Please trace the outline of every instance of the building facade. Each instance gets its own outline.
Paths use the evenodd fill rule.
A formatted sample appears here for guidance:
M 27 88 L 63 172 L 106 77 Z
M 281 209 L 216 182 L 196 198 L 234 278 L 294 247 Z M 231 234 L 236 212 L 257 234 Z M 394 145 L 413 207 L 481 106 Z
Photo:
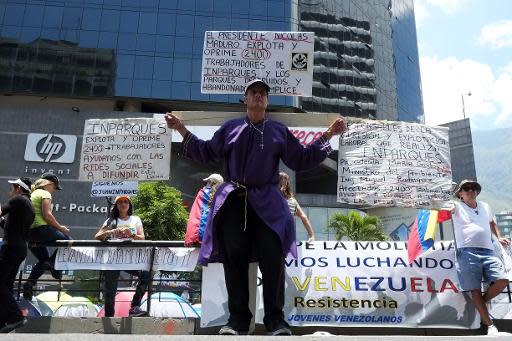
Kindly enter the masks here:
M 90 183 L 78 182 L 78 164 L 84 120 L 91 118 L 113 118 L 137 115 L 151 117 L 152 113 L 173 110 L 220 110 L 243 111 L 239 95 L 213 95 L 200 93 L 201 65 L 204 33 L 209 30 L 300 31 L 316 32 L 313 96 L 306 98 L 275 96 L 270 97 L 271 111 L 325 112 L 364 118 L 423 122 L 423 111 L 413 6 L 412 0 L 161 0 L 3 0 L 0 4 L 0 151 L 11 160 L 0 167 L 0 179 L 4 180 L 23 175 L 35 177 L 46 171 L 53 171 L 63 179 L 64 190 L 55 194 L 54 202 L 59 205 L 56 214 L 63 224 L 74 227 L 74 238 L 90 238 L 102 222 L 106 211 L 106 201 L 90 197 Z M 330 170 L 320 169 L 297 175 L 297 188 L 304 207 L 309 211 L 316 229 L 323 233 L 329 212 L 339 208 L 334 197 L 336 174 Z M 222 164 L 202 166 L 185 160 L 177 160 L 173 151 L 170 183 L 183 191 L 185 201 L 191 201 L 206 174 L 213 172 L 222 172 Z M 36 142 L 46 138 L 67 147 L 67 153 L 74 155 L 65 162 L 58 158 L 26 158 L 31 153 L 42 154 Z M 299 238 L 303 237 L 302 228 L 297 228 Z M 69 144 L 75 137 L 76 145 Z

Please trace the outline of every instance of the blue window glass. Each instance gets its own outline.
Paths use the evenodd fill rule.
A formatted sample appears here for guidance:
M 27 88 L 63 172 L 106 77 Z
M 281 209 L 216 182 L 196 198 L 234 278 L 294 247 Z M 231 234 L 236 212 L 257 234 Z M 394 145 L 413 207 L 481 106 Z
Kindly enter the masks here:
M 139 19 L 139 14 L 138 12 L 128 11 L 122 11 L 121 14 L 120 27 L 120 31 L 128 33 L 131 32 L 135 33 L 137 31 Z
M 46 28 L 60 28 L 61 26 L 64 9 L 63 7 L 50 6 L 46 6 L 45 9 L 43 26 Z
M 195 0 L 196 2 L 196 13 L 211 14 L 212 10 L 213 12 L 214 2 L 216 0 Z
M 210 95 L 201 93 L 201 83 L 199 82 L 195 82 L 191 83 L 191 100 L 203 101 L 207 101 L 209 100 L 209 96 Z
M 98 44 L 99 49 L 100 48 L 108 48 L 115 49 L 117 45 L 117 33 L 111 32 L 100 32 Z
M 188 15 L 178 15 L 176 19 L 176 35 L 179 36 L 189 36 L 189 37 L 193 36 L 194 30 L 194 16 Z
M 172 98 L 175 99 L 186 99 L 184 100 L 190 99 L 190 83 L 184 82 L 173 82 L 172 85 Z
M 136 49 L 139 51 L 150 52 L 154 52 L 155 48 L 156 41 L 156 37 L 155 35 L 145 34 L 137 34 L 137 42 Z
M 230 19 L 222 17 L 214 17 L 213 20 L 213 25 L 212 30 L 219 31 L 229 31 L 231 26 L 230 21 Z
M 120 13 L 119 11 L 111 10 L 103 10 L 101 15 L 101 19 L 100 30 L 103 31 L 114 31 L 114 32 L 119 30 L 120 17 Z
M 177 37 L 175 38 L 175 42 L 174 53 L 175 57 L 179 57 L 190 58 L 192 54 L 192 50 L 193 44 L 191 43 L 191 39 L 188 37 Z
M 151 97 L 156 98 L 164 99 L 168 99 L 171 98 L 171 84 L 173 84 L 169 81 L 164 81 L 155 80 L 152 84 Z
M 134 55 L 128 55 L 118 54 L 117 57 L 116 61 L 117 65 L 117 77 L 120 78 L 132 78 L 134 73 L 135 57 Z
M 140 14 L 138 32 L 141 33 L 151 34 L 155 34 L 156 33 L 157 21 L 157 15 L 154 13 L 143 13 L 145 12 L 141 13 Z
M 148 98 L 151 97 L 152 84 L 152 80 L 144 80 L 136 79 L 133 81 L 132 96 Z
M 214 12 L 218 14 L 230 14 L 231 12 L 231 7 L 232 1 L 230 0 L 215 0 L 214 3 Z M 245 1 L 236 1 L 239 2 L 246 2 L 247 0 Z
M 27 7 L 25 10 L 23 25 L 26 27 L 41 27 L 43 21 L 44 13 L 44 7 L 42 6 L 38 6 L 32 5 Z
M 3 23 L 4 21 L 4 16 L 6 8 L 5 6 L 0 6 L 0 27 Z
M 61 33 L 61 37 L 65 40 L 69 42 L 78 43 L 79 41 L 79 30 L 74 30 L 69 29 L 65 30 L 62 30 Z
M 204 44 L 204 40 L 205 39 L 196 37 L 193 42 L 193 56 L 196 58 L 202 58 L 202 53 Z
M 183 59 L 175 58 L 174 60 L 173 71 L 173 75 L 172 77 L 173 81 L 190 81 L 191 79 L 191 61 L 188 59 Z
M 140 7 L 143 8 L 147 9 L 149 8 L 153 9 L 158 7 L 159 0 L 144 0 L 140 2 Z
M 154 67 L 154 72 L 153 79 L 160 80 L 171 80 L 172 78 L 172 68 L 173 60 L 170 58 L 157 58 L 159 57 L 155 58 Z
M 195 2 L 192 0 L 178 0 L 177 7 L 177 9 L 184 10 L 193 11 L 195 8 Z
M 153 75 L 154 57 L 140 56 L 136 56 L 135 61 L 135 67 L 134 78 L 139 79 L 151 79 Z
M 284 6 L 285 6 L 283 2 L 279 1 L 269 1 L 268 4 L 268 15 L 274 17 L 282 18 L 283 17 L 285 13 Z
M 122 0 L 122 6 L 125 7 L 139 8 L 140 4 L 139 0 Z
M 121 6 L 122 4 L 122 0 L 103 0 L 104 4 L 105 7 L 110 6 Z
M 29 43 L 39 38 L 41 29 L 37 28 L 26 27 L 24 28 L 23 28 L 21 33 L 20 40 L 23 43 Z
M 229 97 L 228 95 L 212 94 L 214 95 L 209 95 L 209 97 L 211 101 L 220 102 L 227 102 L 229 101 Z
M 80 47 L 96 48 L 98 44 L 99 34 L 99 32 L 93 31 L 89 31 L 81 30 L 80 32 L 79 43 Z
M 165 13 L 167 14 L 158 14 L 157 23 L 157 33 L 163 35 L 174 35 L 175 31 L 176 21 L 176 16 L 174 13 L 170 14 Z
M 202 68 L 202 59 L 194 59 L 192 62 L 192 81 L 193 81 L 197 82 L 201 80 Z
M 157 36 L 156 39 L 156 45 L 155 52 L 167 55 L 171 55 L 171 54 L 174 49 L 174 37 L 172 36 Z
M 250 12 L 251 16 L 261 16 L 266 17 L 267 15 L 267 1 L 265 0 L 250 0 Z
M 41 34 L 41 38 L 53 40 L 59 40 L 60 38 L 60 33 L 58 29 L 46 28 L 48 29 L 42 29 Z
M 248 30 L 249 28 L 249 20 L 247 19 L 243 19 L 233 18 L 231 21 L 231 30 L 235 31 L 242 30 Z
M 118 49 L 123 50 L 127 50 L 131 51 L 135 50 L 136 46 L 136 36 L 130 33 L 120 33 L 118 37 Z
M 98 31 L 100 29 L 101 11 L 101 10 L 85 8 L 83 12 L 82 21 L 82 28 L 88 30 L 94 30 Z
M 25 7 L 24 5 L 7 5 L 5 10 L 4 21 L 4 25 L 10 25 L 21 26 L 23 19 L 24 15 Z
M 206 16 L 195 16 L 194 21 L 195 19 L 194 32 L 194 36 L 203 38 L 205 33 L 205 31 L 211 31 L 213 27 L 212 28 L 213 20 L 212 22 L 212 17 Z
M 71 8 L 67 7 L 64 9 L 62 23 L 62 28 L 75 29 L 79 29 L 81 25 L 82 17 L 82 8 Z
M 233 1 L 232 4 L 232 12 L 238 14 L 248 15 L 249 13 L 250 2 L 248 1 Z
M 265 20 L 260 20 L 254 19 L 249 21 L 249 29 L 253 31 L 266 31 L 267 29 L 267 21 Z
M 131 96 L 132 80 L 133 79 L 127 79 L 117 78 L 115 82 L 115 95 L 118 96 Z
M 162 9 L 176 9 L 177 7 L 177 1 L 179 0 L 166 0 L 164 1 L 160 1 L 159 4 L 159 8 Z

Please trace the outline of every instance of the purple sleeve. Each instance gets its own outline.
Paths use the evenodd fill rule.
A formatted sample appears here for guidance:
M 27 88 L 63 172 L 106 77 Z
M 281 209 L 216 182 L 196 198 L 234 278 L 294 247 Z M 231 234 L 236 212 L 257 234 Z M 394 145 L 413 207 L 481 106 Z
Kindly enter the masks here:
M 282 159 L 285 164 L 294 171 L 298 171 L 310 169 L 318 165 L 330 154 L 332 150 L 329 142 L 323 135 L 311 144 L 305 147 L 301 145 L 298 139 L 286 128 L 286 135 L 285 148 L 283 151 Z
M 184 138 L 182 144 L 182 149 L 181 154 L 186 157 L 198 162 L 205 163 L 219 160 L 223 156 L 224 136 L 224 126 L 223 126 L 215 132 L 211 140 L 205 141 L 200 139 L 189 131 Z

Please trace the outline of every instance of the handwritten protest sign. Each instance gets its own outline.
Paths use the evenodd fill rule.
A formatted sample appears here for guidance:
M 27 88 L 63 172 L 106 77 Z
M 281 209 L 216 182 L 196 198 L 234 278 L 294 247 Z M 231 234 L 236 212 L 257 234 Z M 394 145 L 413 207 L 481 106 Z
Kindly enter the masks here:
M 135 181 L 146 180 L 169 180 L 170 167 L 171 131 L 162 120 L 151 118 L 128 118 L 126 119 L 96 119 L 86 120 L 85 123 L 80 163 L 79 180 L 86 181 L 121 180 L 131 180 Z
M 91 193 L 91 197 L 104 197 L 124 195 L 133 196 L 137 196 L 138 182 L 134 181 L 98 181 L 92 183 Z
M 99 270 L 148 270 L 150 263 L 152 247 L 63 247 L 58 249 L 55 264 L 55 268 L 59 270 L 76 270 L 80 269 Z M 199 253 L 199 249 L 195 248 L 186 248 L 158 247 L 155 251 L 155 255 L 153 265 L 153 270 L 176 271 L 193 271 L 196 265 Z
M 215 94 L 243 94 L 245 90 L 245 83 L 254 78 L 260 78 L 270 86 L 270 95 L 312 96 L 313 57 L 314 49 L 314 32 L 268 32 L 246 31 L 207 31 L 205 34 L 202 65 L 201 92 Z
M 429 207 L 438 208 L 451 197 L 452 180 L 448 136 L 448 127 L 431 127 L 415 123 L 383 121 L 366 121 L 362 120 L 357 122 L 349 122 L 348 130 L 340 139 L 338 163 L 338 183 L 337 198 L 338 202 L 354 205 L 376 207 L 396 206 L 407 207 Z

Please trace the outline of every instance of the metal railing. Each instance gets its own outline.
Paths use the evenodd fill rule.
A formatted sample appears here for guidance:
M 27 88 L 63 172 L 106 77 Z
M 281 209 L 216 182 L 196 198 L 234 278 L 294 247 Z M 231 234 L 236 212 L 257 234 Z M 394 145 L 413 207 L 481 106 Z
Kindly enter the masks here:
M 150 258 L 148 270 L 151 274 L 147 290 L 147 313 L 150 314 L 151 310 L 151 296 L 154 290 L 154 282 L 157 281 L 161 284 L 166 281 L 171 282 L 186 282 L 195 284 L 196 288 L 190 288 L 192 296 L 200 299 L 201 293 L 201 279 L 164 279 L 162 278 L 155 280 L 153 274 L 153 265 L 157 248 L 162 247 L 185 247 L 183 241 L 162 241 L 140 240 L 111 240 L 107 241 L 89 240 L 58 240 L 58 241 L 43 243 L 30 243 L 30 246 L 35 246 L 54 247 L 58 248 L 63 247 L 96 247 L 100 248 L 123 247 L 150 247 Z M 61 294 L 63 287 L 66 283 L 74 283 L 75 279 L 67 280 L 62 278 L 57 280 L 45 279 L 38 279 L 38 282 L 45 283 L 58 283 L 57 296 L 57 300 L 60 300 Z M 89 289 L 65 290 L 68 292 L 78 291 L 82 292 L 97 293 L 99 298 L 102 291 L 102 272 L 107 270 L 97 270 L 83 269 L 86 271 L 99 271 L 98 281 L 98 285 L 96 289 Z M 17 282 L 17 299 L 20 301 L 23 284 L 26 280 L 23 275 L 23 271 L 20 271 Z M 122 289 L 117 292 L 128 291 L 134 291 Z M 126 280 L 119 279 L 119 282 L 126 282 Z M 74 272 L 82 270 L 76 269 Z M 168 273 L 173 271 L 164 271 Z M 165 290 L 171 292 L 174 290 Z

